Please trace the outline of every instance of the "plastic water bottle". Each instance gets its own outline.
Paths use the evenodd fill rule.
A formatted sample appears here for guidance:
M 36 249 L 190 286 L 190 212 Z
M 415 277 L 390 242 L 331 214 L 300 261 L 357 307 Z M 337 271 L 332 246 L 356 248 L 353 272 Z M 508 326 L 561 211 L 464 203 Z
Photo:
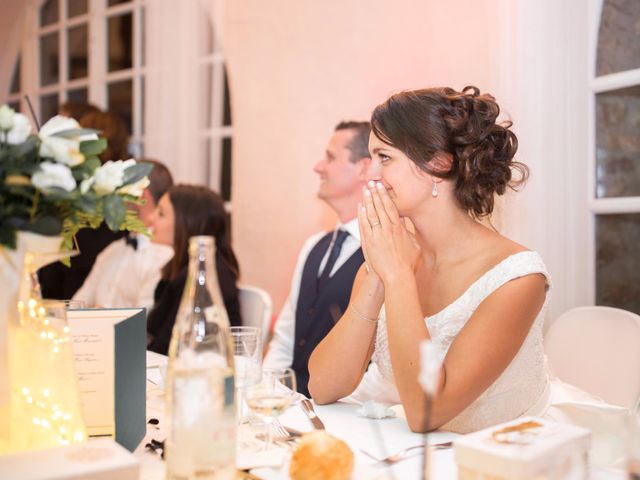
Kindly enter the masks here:
M 171 480 L 206 479 L 219 480 L 235 478 L 236 428 L 235 414 L 233 349 L 228 331 L 229 322 L 220 291 L 215 266 L 215 243 L 213 237 L 199 236 L 190 238 L 189 249 L 189 268 L 185 288 L 171 338 L 167 376 L 167 418 L 170 424 L 170 432 L 165 444 L 166 478 Z

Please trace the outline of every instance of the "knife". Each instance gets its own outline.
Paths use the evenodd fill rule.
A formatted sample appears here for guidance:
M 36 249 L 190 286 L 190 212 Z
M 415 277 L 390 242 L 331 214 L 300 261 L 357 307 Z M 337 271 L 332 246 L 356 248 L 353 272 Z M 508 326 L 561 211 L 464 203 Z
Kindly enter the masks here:
M 309 419 L 315 429 L 319 430 L 323 430 L 326 428 L 321 420 L 320 420 L 315 411 L 313 405 L 310 400 L 306 399 L 301 399 L 301 407 L 303 411 Z

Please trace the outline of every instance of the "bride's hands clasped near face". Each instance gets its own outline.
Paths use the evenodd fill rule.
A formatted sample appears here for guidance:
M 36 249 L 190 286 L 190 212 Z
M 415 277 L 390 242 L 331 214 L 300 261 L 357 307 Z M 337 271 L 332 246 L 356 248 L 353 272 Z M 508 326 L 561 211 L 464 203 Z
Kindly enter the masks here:
M 404 270 L 415 271 L 420 254 L 420 248 L 415 236 L 407 227 L 406 218 L 400 216 L 396 207 L 382 183 L 371 180 L 363 189 L 363 202 L 359 208 L 358 215 L 362 246 L 367 266 L 385 283 Z

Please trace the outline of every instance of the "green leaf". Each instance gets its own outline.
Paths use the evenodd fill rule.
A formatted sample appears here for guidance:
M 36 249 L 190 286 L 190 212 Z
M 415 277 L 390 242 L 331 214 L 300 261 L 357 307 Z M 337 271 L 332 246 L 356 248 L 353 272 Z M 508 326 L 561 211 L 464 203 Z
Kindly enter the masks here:
M 122 198 L 116 194 L 113 194 L 108 196 L 104 197 L 103 212 L 105 221 L 110 229 L 115 232 L 120 230 L 120 226 L 124 222 L 126 215 L 126 208 Z
M 94 134 L 98 135 L 100 133 L 98 130 L 87 128 L 73 128 L 75 129 L 70 129 L 58 132 L 52 135 L 53 136 L 71 139 L 74 139 L 81 136 L 89 134 Z
M 149 163 L 145 163 L 141 162 L 131 166 L 125 169 L 124 173 L 124 177 L 122 187 L 137 182 L 149 174 L 153 167 L 153 165 Z
M 86 157 L 84 162 L 71 168 L 74 177 L 77 181 L 81 181 L 94 175 L 94 171 L 101 165 L 99 158 L 95 156 L 90 156 Z
M 36 155 L 39 144 L 39 137 L 34 135 L 30 135 L 26 141 L 16 146 L 14 155 L 18 158 L 21 157 L 31 157 Z
M 9 222 L 0 222 L 0 245 L 7 247 L 11 249 L 16 249 L 16 230 L 10 226 Z
M 49 199 L 62 199 L 60 200 L 70 199 L 74 197 L 74 192 L 68 192 L 62 188 L 56 187 L 50 187 L 46 189 L 48 190 L 42 192 L 44 196 L 49 197 Z
M 87 194 L 87 195 L 79 197 L 76 203 L 81 210 L 91 215 L 96 214 L 97 209 L 96 200 L 95 196 Z
M 35 233 L 49 236 L 58 235 L 61 233 L 63 224 L 61 220 L 55 217 L 51 216 L 42 216 L 35 219 L 26 229 Z
M 99 155 L 105 150 L 107 146 L 107 142 L 105 138 L 101 138 L 97 140 L 84 141 L 80 143 L 80 151 L 83 155 L 88 156 L 92 156 Z

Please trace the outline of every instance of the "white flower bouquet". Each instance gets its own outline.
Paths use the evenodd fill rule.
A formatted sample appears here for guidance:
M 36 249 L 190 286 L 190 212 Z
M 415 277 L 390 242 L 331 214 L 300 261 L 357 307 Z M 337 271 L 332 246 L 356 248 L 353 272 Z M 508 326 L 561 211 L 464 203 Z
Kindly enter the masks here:
M 56 116 L 43 125 L 37 133 L 33 133 L 28 118 L 4 105 L 0 107 L 0 245 L 15 249 L 17 232 L 21 230 L 46 235 L 60 235 L 64 238 L 62 248 L 71 249 L 74 243 L 73 238 L 79 229 L 86 227 L 96 228 L 104 221 L 112 231 L 127 230 L 146 233 L 145 227 L 132 209 L 127 209 L 127 202 L 139 203 L 142 192 L 149 182 L 147 176 L 153 166 L 132 159 L 111 161 L 101 164 L 98 156 L 107 146 L 106 140 L 98 136 L 96 130 L 84 129 L 72 118 Z

